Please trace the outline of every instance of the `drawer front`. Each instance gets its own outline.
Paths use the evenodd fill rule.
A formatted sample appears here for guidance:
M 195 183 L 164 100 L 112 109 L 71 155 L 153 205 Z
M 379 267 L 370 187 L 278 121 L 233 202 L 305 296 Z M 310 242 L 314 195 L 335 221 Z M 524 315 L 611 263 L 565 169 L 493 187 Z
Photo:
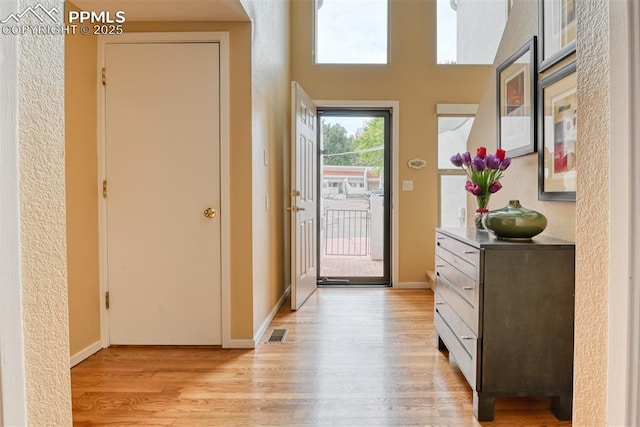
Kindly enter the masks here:
M 444 259 L 440 257 L 440 253 L 436 253 L 436 277 L 440 277 L 446 280 L 462 297 L 464 299 L 476 309 L 479 305 L 480 286 L 477 281 L 464 274 Z M 440 249 L 440 252 L 447 252 L 441 249 Z
M 455 254 L 468 262 L 474 266 L 478 267 L 480 263 L 480 250 L 443 234 L 436 232 L 436 245 L 445 249 Z
M 467 258 L 463 258 L 459 253 L 450 252 L 450 250 L 443 246 L 437 240 L 436 245 L 436 255 L 469 277 L 475 282 L 479 282 L 479 252 L 478 255 L 478 259 L 476 264 L 469 262 Z
M 455 311 L 460 319 L 472 330 L 475 335 L 478 335 L 479 327 L 479 310 L 474 307 L 461 297 L 454 287 L 443 278 L 436 275 L 436 281 L 435 285 L 436 297 L 445 302 Z
M 445 344 L 450 353 L 454 358 L 471 387 L 475 390 L 477 381 L 477 359 L 478 339 L 460 320 L 447 304 L 445 303 L 436 306 L 434 318 L 435 327 L 438 334 Z

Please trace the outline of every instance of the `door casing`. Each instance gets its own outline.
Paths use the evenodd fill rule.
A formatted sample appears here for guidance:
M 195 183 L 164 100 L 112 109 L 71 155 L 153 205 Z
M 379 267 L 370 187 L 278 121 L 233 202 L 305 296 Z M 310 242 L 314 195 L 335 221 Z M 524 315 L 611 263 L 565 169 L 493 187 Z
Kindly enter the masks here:
M 399 118 L 400 112 L 399 101 L 395 100 L 391 100 L 369 101 L 365 100 L 357 101 L 348 100 L 344 101 L 336 100 L 313 100 L 318 108 L 353 109 L 386 109 L 391 111 L 391 178 L 392 182 L 391 193 L 391 266 L 391 287 L 403 287 L 399 280 L 399 216 L 398 212 L 400 188 L 399 169 L 399 124 Z
M 18 94 L 20 88 L 17 65 L 21 57 L 17 50 L 20 44 L 12 37 L 0 37 L 0 52 L 4 58 L 0 63 L 0 94 L 0 139 L 1 143 L 0 168 L 0 232 L 2 239 L 0 246 L 0 338 L 0 354 L 2 358 L 0 365 L 0 425 L 27 425 L 27 402 L 24 345 L 24 327 L 22 307 L 22 276 L 20 258 L 21 249 L 20 236 L 19 177 L 20 171 L 18 163 L 19 157 L 18 108 L 20 104 Z M 18 9 L 17 0 L 0 2 L 0 17 Z
M 220 46 L 220 189 L 220 208 L 218 212 L 221 224 L 221 306 L 222 348 L 236 348 L 253 347 L 253 343 L 246 340 L 231 340 L 230 300 L 230 153 L 230 98 L 229 87 L 230 83 L 229 64 L 229 34 L 225 32 L 194 32 L 192 33 L 137 33 L 98 37 L 97 85 L 98 101 L 98 175 L 97 179 L 98 193 L 100 287 L 100 307 L 101 337 L 102 347 L 110 346 L 108 314 L 105 304 L 105 294 L 108 285 L 106 262 L 107 249 L 106 244 L 106 201 L 102 196 L 102 183 L 106 174 L 105 162 L 106 158 L 105 143 L 105 99 L 102 81 L 102 69 L 105 65 L 105 46 L 111 43 L 182 43 L 217 42 Z
M 384 205 L 384 228 L 383 232 L 385 241 L 384 248 L 384 264 L 383 275 L 379 277 L 355 276 L 330 276 L 328 283 L 323 280 L 328 278 L 320 274 L 322 268 L 321 261 L 323 257 L 320 249 L 321 225 L 319 220 L 316 228 L 318 239 L 317 246 L 318 286 L 391 286 L 391 264 L 390 255 L 391 213 L 390 204 L 386 199 L 392 200 L 387 194 Z M 318 107 L 317 122 L 318 139 L 323 132 L 322 121 L 324 117 L 372 117 L 383 118 L 385 123 L 384 130 L 384 160 L 385 164 L 384 171 L 384 178 L 385 188 L 389 182 L 388 190 L 392 194 L 393 179 L 391 178 L 394 168 L 391 157 L 391 148 L 393 144 L 392 131 L 392 122 L 393 110 L 386 108 L 369 109 L 355 108 L 322 108 Z M 317 161 L 318 166 L 317 177 L 318 198 L 317 215 L 321 219 L 322 182 L 323 174 L 320 156 Z M 335 284 L 331 284 L 331 280 L 336 280 Z
M 640 251 L 640 224 L 637 219 L 637 212 L 640 207 L 640 186 L 638 182 L 639 173 L 634 166 L 640 159 L 640 150 L 637 142 L 640 138 L 640 127 L 637 122 L 640 116 L 640 7 L 636 1 L 611 2 L 609 21 L 612 25 L 609 38 L 611 70 L 609 83 L 610 87 L 609 107 L 611 112 L 609 149 L 610 159 L 626 159 L 617 163 L 610 169 L 610 188 L 609 207 L 610 217 L 608 250 L 609 281 L 608 285 L 607 368 L 607 425 L 640 425 L 640 307 L 640 263 L 637 256 Z M 577 231 L 577 240 L 584 236 Z M 578 79 L 581 72 L 578 68 Z

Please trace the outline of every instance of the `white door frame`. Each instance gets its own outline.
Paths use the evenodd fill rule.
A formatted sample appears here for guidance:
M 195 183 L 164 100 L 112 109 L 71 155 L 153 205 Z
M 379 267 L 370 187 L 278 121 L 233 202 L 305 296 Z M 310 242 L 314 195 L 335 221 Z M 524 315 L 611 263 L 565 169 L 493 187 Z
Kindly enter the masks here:
M 0 312 L 0 425 L 27 425 L 26 387 L 23 326 L 21 276 L 20 257 L 20 231 L 18 145 L 18 90 L 17 67 L 19 56 L 17 52 L 18 41 L 16 37 L 0 37 L 0 57 L 5 58 L 0 63 L 0 73 L 3 77 L 0 81 L 0 117 L 0 201 L 0 236 Z M 0 2 L 0 16 L 6 16 L 19 8 L 16 0 Z
M 634 0 L 610 3 L 610 36 L 609 45 L 611 57 L 610 96 L 611 119 L 610 124 L 610 199 L 609 203 L 610 221 L 609 231 L 608 350 L 607 395 L 607 425 L 640 425 L 640 407 L 638 401 L 640 397 L 640 265 L 638 258 L 640 247 L 640 229 L 637 218 L 637 212 L 640 207 L 640 187 L 638 183 L 639 174 L 635 166 L 640 160 L 640 149 L 637 145 L 640 135 L 640 76 L 640 56 L 637 51 L 640 47 L 640 8 Z
M 628 375 L 631 381 L 628 399 L 629 405 L 629 420 L 632 425 L 640 425 L 640 356 L 639 352 L 640 346 L 640 262 L 638 258 L 640 251 L 640 222 L 636 215 L 640 208 L 640 186 L 638 182 L 640 175 L 637 166 L 640 161 L 640 148 L 638 144 L 640 138 L 640 65 L 640 7 L 636 1 L 629 1 L 631 38 L 629 51 L 631 60 L 630 74 L 632 79 L 630 92 L 632 97 L 630 109 L 631 118 L 630 123 L 632 127 L 630 144 L 632 148 L 631 160 L 636 167 L 631 168 L 633 175 L 629 178 L 632 196 L 632 203 L 630 215 L 634 220 L 632 227 L 630 250 L 632 263 L 631 270 L 632 279 L 631 284 L 633 290 L 630 311 L 634 315 L 630 320 L 632 333 L 629 347 L 632 351 Z
M 221 180 L 220 200 L 221 242 L 221 306 L 222 348 L 234 347 L 231 336 L 230 301 L 230 158 L 230 107 L 229 40 L 229 32 L 186 32 L 184 33 L 133 33 L 109 36 L 99 36 L 98 43 L 97 80 L 98 102 L 98 175 L 97 179 L 99 212 L 100 303 L 101 340 L 103 348 L 109 346 L 109 334 L 108 311 L 105 306 L 105 294 L 107 290 L 106 245 L 106 201 L 102 196 L 102 185 L 105 175 L 105 130 L 104 87 L 102 83 L 102 69 L 105 65 L 106 45 L 114 43 L 182 43 L 215 42 L 220 44 L 220 173 Z
M 638 258 L 640 251 L 640 222 L 636 215 L 640 208 L 640 186 L 637 182 L 640 176 L 637 167 L 631 168 L 632 174 L 629 178 L 631 189 L 632 205 L 630 215 L 633 219 L 630 248 L 632 261 L 631 270 L 631 287 L 633 291 L 630 310 L 632 317 L 630 321 L 632 334 L 630 334 L 631 340 L 629 347 L 631 351 L 628 375 L 630 382 L 629 394 L 627 398 L 629 405 L 629 417 L 630 425 L 640 425 L 640 356 L 639 352 L 640 346 L 640 262 Z M 640 139 L 640 71 L 640 32 L 640 7 L 636 1 L 629 1 L 629 11 L 630 15 L 629 24 L 631 36 L 629 48 L 631 85 L 630 123 L 632 127 L 630 143 L 632 150 L 631 160 L 635 166 L 640 162 L 640 148 L 637 143 Z
M 335 100 L 313 100 L 318 108 L 346 108 L 369 109 L 387 109 L 391 111 L 392 131 L 391 152 L 392 174 L 391 222 L 391 286 L 396 287 L 400 286 L 399 277 L 399 196 L 400 192 L 399 165 L 399 101 L 395 100 L 371 100 L 353 101 L 349 100 L 345 101 Z

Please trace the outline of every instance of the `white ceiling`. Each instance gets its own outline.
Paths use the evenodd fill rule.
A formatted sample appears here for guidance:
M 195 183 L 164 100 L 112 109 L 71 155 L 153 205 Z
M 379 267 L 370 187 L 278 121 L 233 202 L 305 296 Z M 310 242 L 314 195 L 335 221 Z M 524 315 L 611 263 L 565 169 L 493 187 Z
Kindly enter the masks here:
M 249 21 L 249 18 L 239 0 L 72 0 L 70 1 L 82 10 L 91 11 L 109 11 L 112 16 L 117 11 L 125 11 L 126 22 L 149 21 Z

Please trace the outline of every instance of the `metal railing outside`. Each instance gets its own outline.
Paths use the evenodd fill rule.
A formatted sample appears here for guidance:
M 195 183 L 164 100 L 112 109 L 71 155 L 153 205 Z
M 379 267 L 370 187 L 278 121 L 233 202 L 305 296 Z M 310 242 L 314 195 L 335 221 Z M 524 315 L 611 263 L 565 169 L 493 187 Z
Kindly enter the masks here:
M 325 209 L 324 245 L 325 255 L 368 256 L 369 252 L 370 214 L 368 210 Z

